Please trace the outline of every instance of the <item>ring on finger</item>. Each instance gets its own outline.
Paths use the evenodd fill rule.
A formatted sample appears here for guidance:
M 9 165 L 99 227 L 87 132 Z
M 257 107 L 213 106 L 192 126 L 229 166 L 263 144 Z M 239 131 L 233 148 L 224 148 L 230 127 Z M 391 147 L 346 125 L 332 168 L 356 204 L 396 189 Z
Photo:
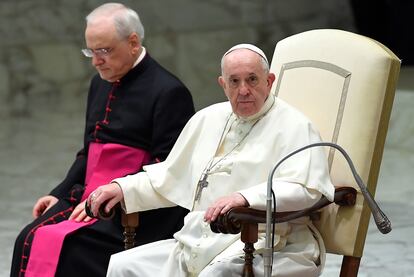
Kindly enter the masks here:
M 94 202 L 96 198 L 96 194 L 94 193 L 92 193 L 90 198 L 91 202 Z

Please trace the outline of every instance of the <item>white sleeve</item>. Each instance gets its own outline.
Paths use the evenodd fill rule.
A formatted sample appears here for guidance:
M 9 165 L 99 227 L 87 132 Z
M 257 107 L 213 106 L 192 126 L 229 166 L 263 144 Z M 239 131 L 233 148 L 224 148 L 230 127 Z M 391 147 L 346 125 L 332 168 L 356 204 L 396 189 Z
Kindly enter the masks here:
M 276 208 L 277 212 L 282 212 L 300 210 L 310 207 L 316 203 L 321 198 L 322 194 L 317 190 L 306 188 L 302 184 L 279 181 L 275 181 L 273 184 L 273 189 L 276 199 Z M 239 191 L 248 202 L 250 207 L 255 209 L 264 210 L 266 209 L 267 188 L 267 183 L 262 183 L 262 184 L 240 191 Z
M 177 205 L 170 201 L 165 198 L 154 189 L 146 172 L 140 172 L 137 174 L 131 175 L 121 178 L 114 179 L 112 182 L 118 183 L 123 192 L 125 209 L 127 214 L 142 211 L 166 207 L 172 207 Z

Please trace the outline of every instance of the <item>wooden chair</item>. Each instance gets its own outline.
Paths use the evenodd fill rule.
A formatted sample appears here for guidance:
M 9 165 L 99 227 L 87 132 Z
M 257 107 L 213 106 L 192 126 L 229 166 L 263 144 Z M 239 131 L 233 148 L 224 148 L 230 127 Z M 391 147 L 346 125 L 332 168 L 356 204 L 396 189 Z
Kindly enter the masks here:
M 139 214 L 137 211 L 136 213 L 126 214 L 123 210 L 122 212 L 121 219 L 121 223 L 124 228 L 124 249 L 127 250 L 134 247 L 135 246 L 135 242 L 136 228 L 138 227 L 139 223 Z
M 372 39 L 346 31 L 326 29 L 304 32 L 287 38 L 277 43 L 272 61 L 271 70 L 277 76 L 272 92 L 308 116 L 320 131 L 323 141 L 335 143 L 343 147 L 350 156 L 361 178 L 367 186 L 369 192 L 374 196 L 392 106 L 401 62 L 390 50 L 380 43 Z M 312 209 L 290 213 L 278 214 L 272 219 L 278 222 L 285 221 L 305 214 L 310 215 L 314 223 L 322 235 L 328 253 L 343 255 L 343 260 L 340 276 L 357 276 L 366 238 L 370 214 L 370 210 L 344 158 L 333 149 L 326 148 L 330 173 L 335 186 L 343 186 L 356 189 L 337 189 L 335 195 L 335 204 L 329 205 L 329 200 L 323 199 Z M 213 232 L 234 233 L 242 232 L 241 239 L 245 244 L 245 270 L 242 276 L 253 276 L 251 265 L 254 250 L 253 245 L 257 238 L 257 224 L 265 222 L 264 211 L 251 211 L 247 208 L 238 208 L 230 211 L 211 225 Z
M 135 245 L 135 241 L 136 229 L 139 224 L 139 214 L 138 212 L 127 214 L 122 210 L 118 203 L 109 213 L 106 213 L 103 208 L 104 206 L 103 204 L 99 210 L 97 218 L 104 220 L 110 220 L 117 213 L 121 213 L 121 223 L 124 228 L 124 233 L 123 231 L 124 239 L 124 249 L 127 250 L 133 248 Z M 85 206 L 85 210 L 88 216 L 93 217 L 95 216 L 91 212 L 89 207 L 86 201 Z

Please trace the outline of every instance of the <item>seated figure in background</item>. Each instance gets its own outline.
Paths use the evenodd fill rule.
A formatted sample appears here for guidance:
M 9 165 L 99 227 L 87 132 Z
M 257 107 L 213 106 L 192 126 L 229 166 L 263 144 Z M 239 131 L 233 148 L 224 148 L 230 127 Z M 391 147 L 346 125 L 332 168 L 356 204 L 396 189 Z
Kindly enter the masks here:
M 111 254 L 124 250 L 123 233 L 119 213 L 110 221 L 95 220 L 85 214 L 85 201 L 92 191 L 115 178 L 140 171 L 143 165 L 160 162 L 166 158 L 185 124 L 194 113 L 193 101 L 190 93 L 183 83 L 156 62 L 142 45 L 144 30 L 137 13 L 121 4 L 109 3 L 98 7 L 86 17 L 85 39 L 88 48 L 83 50 L 84 55 L 90 58 L 98 73 L 91 81 L 88 97 L 83 149 L 78 152 L 76 158 L 65 179 L 46 196 L 39 198 L 33 209 L 34 221 L 22 230 L 15 243 L 11 272 L 11 276 L 105 276 Z M 137 231 L 136 241 L 138 245 L 169 238 L 182 227 L 184 215 L 189 211 L 181 207 L 170 207 L 140 213 L 140 225 Z

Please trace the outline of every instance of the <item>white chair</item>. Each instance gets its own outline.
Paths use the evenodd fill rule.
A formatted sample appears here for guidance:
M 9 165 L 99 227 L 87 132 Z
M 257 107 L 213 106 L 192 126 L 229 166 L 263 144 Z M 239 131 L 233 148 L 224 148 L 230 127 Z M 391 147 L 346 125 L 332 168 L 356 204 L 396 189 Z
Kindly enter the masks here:
M 375 40 L 349 32 L 330 29 L 319 29 L 305 32 L 291 36 L 278 42 L 275 48 L 270 71 L 276 74 L 276 80 L 272 92 L 304 113 L 318 128 L 324 141 L 336 143 L 344 148 L 353 161 L 357 171 L 368 188 L 369 192 L 374 195 L 378 177 L 386 135 L 400 67 L 400 60 L 387 48 Z M 335 186 L 354 187 L 357 192 L 355 204 L 351 206 L 328 205 L 319 212 L 314 222 L 324 239 L 327 252 L 344 255 L 340 276 L 357 276 L 360 260 L 362 256 L 370 217 L 370 209 L 364 199 L 344 158 L 336 150 L 327 148 L 327 154 L 331 176 Z M 248 241 L 250 249 L 254 242 L 250 235 L 256 231 L 254 226 L 259 221 L 256 214 L 253 225 L 246 227 L 241 226 L 247 221 L 245 215 L 239 217 L 237 211 L 231 211 L 226 215 L 232 218 L 220 218 L 219 222 L 231 223 L 244 231 L 243 239 Z M 243 276 L 253 276 L 248 264 Z M 225 229 L 222 225 L 211 229 Z M 352 192 L 346 192 L 347 197 L 352 197 Z M 338 194 L 337 200 L 344 196 Z M 351 199 L 346 205 L 353 204 Z M 255 250 L 249 249 L 248 254 Z

